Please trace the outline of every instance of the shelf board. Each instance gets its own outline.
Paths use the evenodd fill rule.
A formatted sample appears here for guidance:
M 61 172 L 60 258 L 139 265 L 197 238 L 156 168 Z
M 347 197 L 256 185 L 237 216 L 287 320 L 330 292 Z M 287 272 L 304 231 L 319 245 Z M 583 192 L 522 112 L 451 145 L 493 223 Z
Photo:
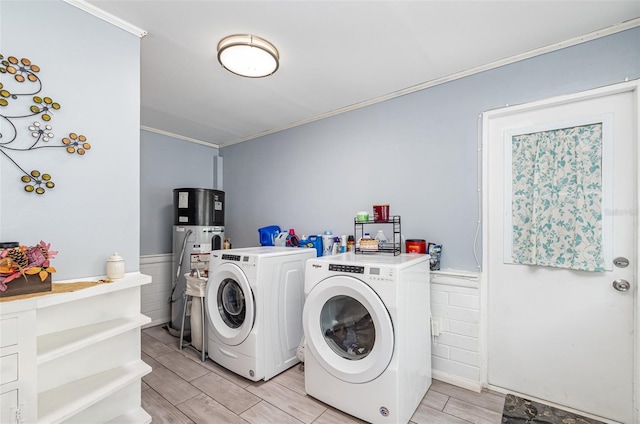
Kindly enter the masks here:
M 150 318 L 143 315 L 134 315 L 136 316 L 123 317 L 115 319 L 78 327 L 62 331 L 39 336 L 37 339 L 37 365 L 40 365 L 75 351 L 139 327 L 150 322 Z
M 141 360 L 137 360 L 112 369 L 89 376 L 66 384 L 38 394 L 38 422 L 57 423 L 67 420 L 88 407 L 98 402 L 151 372 L 151 367 Z
M 123 279 L 117 280 L 111 283 L 99 284 L 95 286 L 83 289 L 65 293 L 58 293 L 54 294 L 50 293 L 24 299 L 11 300 L 2 303 L 2 314 L 6 314 L 58 305 L 68 303 L 87 298 L 102 295 L 106 293 L 138 287 L 152 282 L 151 276 L 135 272 L 133 273 L 127 273 Z M 54 283 L 68 283 L 86 281 L 97 281 L 106 277 L 104 276 L 98 276 L 66 281 L 58 281 L 54 279 Z
M 355 253 L 362 254 L 367 254 L 372 253 L 370 254 L 383 253 L 394 253 L 399 254 L 400 252 L 400 247 L 395 247 L 397 248 L 379 248 L 375 250 L 362 249 L 358 248 L 355 251 Z
M 358 221 L 357 218 L 354 218 L 354 224 L 358 225 L 379 224 L 381 225 L 386 224 L 399 224 L 400 222 L 400 216 L 392 216 L 387 220 L 378 220 L 378 221 L 371 219 L 369 219 L 365 221 Z

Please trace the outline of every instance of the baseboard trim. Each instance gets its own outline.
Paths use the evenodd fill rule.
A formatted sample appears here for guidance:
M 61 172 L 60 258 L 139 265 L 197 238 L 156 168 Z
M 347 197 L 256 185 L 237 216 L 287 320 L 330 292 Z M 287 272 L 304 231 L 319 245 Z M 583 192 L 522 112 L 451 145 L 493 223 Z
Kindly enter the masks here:
M 141 327 L 143 329 L 160 325 L 168 323 L 171 320 L 169 319 L 155 319 L 157 320 L 152 320 L 152 321 L 146 324 Z
M 476 393 L 480 393 L 482 389 L 482 384 L 478 381 L 474 381 L 466 379 L 440 371 L 436 370 L 432 370 L 432 378 L 452 385 L 476 392 Z

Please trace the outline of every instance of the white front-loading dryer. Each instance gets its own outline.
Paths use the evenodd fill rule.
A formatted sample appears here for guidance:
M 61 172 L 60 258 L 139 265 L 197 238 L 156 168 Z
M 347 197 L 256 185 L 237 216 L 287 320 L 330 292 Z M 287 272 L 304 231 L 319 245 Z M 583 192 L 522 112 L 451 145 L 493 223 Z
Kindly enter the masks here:
M 391 255 L 347 253 L 308 260 L 305 275 L 305 304 L 303 314 L 303 323 L 306 342 L 305 353 L 305 391 L 311 396 L 338 409 L 369 422 L 396 424 L 408 422 L 431 384 L 429 255 L 415 254 Z
M 303 335 L 302 322 L 302 313 L 304 301 L 304 273 L 306 260 L 316 257 L 316 249 L 276 247 L 259 247 L 211 251 L 209 277 L 205 298 L 208 321 L 208 355 L 213 361 L 230 370 L 253 381 L 267 380 L 299 362 L 296 352 Z

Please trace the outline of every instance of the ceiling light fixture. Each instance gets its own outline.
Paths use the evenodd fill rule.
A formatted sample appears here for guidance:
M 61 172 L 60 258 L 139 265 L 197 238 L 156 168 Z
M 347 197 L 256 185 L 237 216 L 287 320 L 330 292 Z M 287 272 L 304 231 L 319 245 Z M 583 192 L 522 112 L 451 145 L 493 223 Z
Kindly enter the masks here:
M 269 76 L 276 72 L 279 67 L 279 54 L 277 49 L 268 41 L 256 36 L 245 34 L 236 34 L 224 38 L 218 43 L 217 50 L 217 56 L 220 63 L 224 68 L 233 73 L 242 76 L 252 78 L 257 78 Z

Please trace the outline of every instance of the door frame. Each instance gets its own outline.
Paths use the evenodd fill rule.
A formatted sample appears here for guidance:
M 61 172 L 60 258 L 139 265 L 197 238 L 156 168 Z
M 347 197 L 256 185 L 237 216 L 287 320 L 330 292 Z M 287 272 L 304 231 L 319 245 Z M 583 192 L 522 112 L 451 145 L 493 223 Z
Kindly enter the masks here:
M 509 106 L 499 109 L 487 111 L 482 114 L 482 228 L 482 248 L 483 256 L 480 289 L 481 304 L 480 337 L 480 382 L 483 387 L 501 391 L 501 388 L 489 385 L 488 380 L 488 359 L 490 354 L 488 350 L 488 285 L 491 275 L 491 270 L 488 265 L 490 253 L 488 247 L 489 239 L 488 222 L 486 218 L 490 213 L 487 195 L 489 182 L 487 172 L 488 168 L 489 152 L 494 149 L 503 147 L 503 143 L 489 143 L 489 124 L 490 120 L 512 114 L 538 110 L 546 107 L 572 103 L 585 100 L 622 93 L 630 92 L 634 95 L 635 115 L 634 130 L 636 146 L 635 168 L 636 176 L 636 187 L 640 188 L 640 79 L 626 82 L 533 102 L 515 106 Z M 636 255 L 635 260 L 633 312 L 634 336 L 633 345 L 634 349 L 633 378 L 634 389 L 633 398 L 633 406 L 634 422 L 640 422 L 640 337 L 638 333 L 640 326 L 640 216 L 636 221 Z M 640 195 L 636 200 L 636 214 L 640 209 Z

